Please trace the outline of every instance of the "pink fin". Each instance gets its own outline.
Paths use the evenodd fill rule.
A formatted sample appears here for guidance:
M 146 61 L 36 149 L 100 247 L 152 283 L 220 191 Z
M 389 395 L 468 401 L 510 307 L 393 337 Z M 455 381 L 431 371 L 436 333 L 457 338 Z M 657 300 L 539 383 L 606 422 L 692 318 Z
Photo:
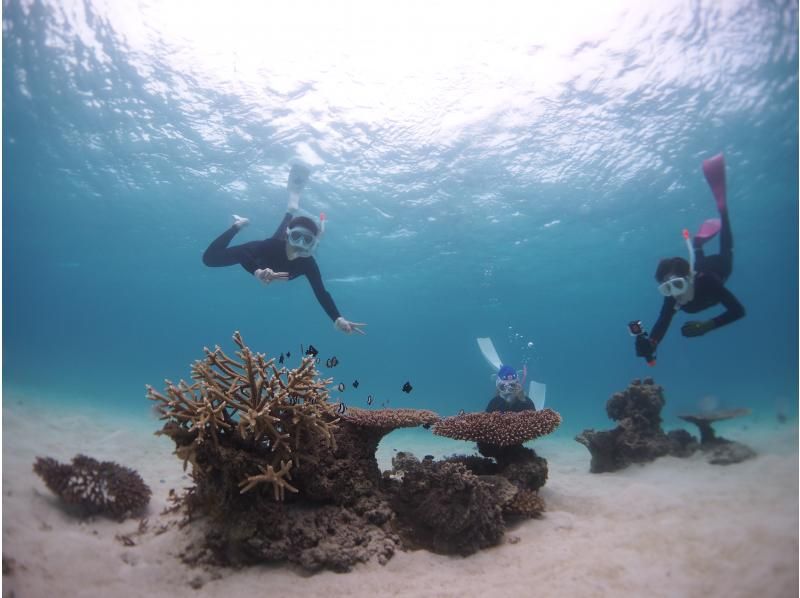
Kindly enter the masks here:
M 702 168 L 706 179 L 711 189 L 717 203 L 718 209 L 722 214 L 726 209 L 726 188 L 724 155 L 721 153 L 713 157 L 703 161 Z
M 695 236 L 695 244 L 700 246 L 711 239 L 718 234 L 721 228 L 721 219 L 710 219 L 703 222 Z

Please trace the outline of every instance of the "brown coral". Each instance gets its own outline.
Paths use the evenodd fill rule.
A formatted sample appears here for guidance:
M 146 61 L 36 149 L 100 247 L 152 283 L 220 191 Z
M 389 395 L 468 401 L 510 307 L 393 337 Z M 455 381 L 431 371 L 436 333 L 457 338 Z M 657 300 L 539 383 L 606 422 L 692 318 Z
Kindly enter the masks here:
M 538 411 L 471 413 L 444 418 L 434 425 L 433 434 L 455 439 L 472 441 L 499 446 L 517 445 L 551 433 L 561 424 L 561 416 L 550 408 Z
M 510 501 L 503 505 L 503 513 L 508 516 L 527 517 L 533 518 L 540 516 L 545 509 L 545 505 L 543 500 L 535 490 L 520 489 Z
M 337 422 L 335 406 L 328 402 L 327 380 L 318 379 L 313 357 L 305 357 L 298 369 L 276 368 L 274 359 L 267 360 L 263 354 L 251 352 L 237 331 L 232 337 L 240 349 L 236 354 L 239 360 L 228 357 L 218 345 L 213 351 L 205 347 L 206 358 L 192 365 L 192 385 L 182 380 L 177 385 L 167 380 L 165 395 L 147 386 L 147 397 L 155 402 L 162 419 L 169 420 L 161 432 L 176 441 L 176 453 L 185 463 L 191 462 L 197 475 L 204 469 L 197 452 L 203 447 L 206 461 L 215 460 L 205 447 L 210 444 L 212 453 L 219 457 L 222 446 L 242 448 L 253 457 L 250 464 L 244 466 L 250 473 L 239 482 L 247 491 L 260 482 L 272 484 L 275 498 L 282 501 L 285 489 L 296 490 L 284 480 L 289 479 L 287 463 L 299 467 L 302 460 L 316 462 L 319 448 L 335 450 L 334 430 Z
M 112 462 L 100 462 L 90 457 L 79 454 L 74 457 L 71 464 L 62 464 L 51 458 L 37 458 L 33 466 L 34 472 L 42 478 L 49 489 L 67 503 L 78 507 L 82 514 L 87 515 L 103 514 L 117 519 L 123 519 L 142 510 L 149 502 L 151 491 L 136 471 Z
M 349 408 L 343 418 L 358 426 L 392 430 L 400 428 L 434 424 L 441 419 L 439 415 L 432 411 L 416 409 L 387 409 L 371 410 L 356 408 Z

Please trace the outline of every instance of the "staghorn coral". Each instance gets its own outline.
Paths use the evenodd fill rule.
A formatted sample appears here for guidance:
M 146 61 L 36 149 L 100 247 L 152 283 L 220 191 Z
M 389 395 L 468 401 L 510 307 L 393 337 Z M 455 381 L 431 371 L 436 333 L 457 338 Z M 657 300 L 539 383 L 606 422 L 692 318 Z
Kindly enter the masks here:
M 33 466 L 34 472 L 42 478 L 49 489 L 70 505 L 76 506 L 82 515 L 91 515 L 100 514 L 121 520 L 142 511 L 149 502 L 151 491 L 136 471 L 109 461 L 100 462 L 90 457 L 78 454 L 74 457 L 71 464 L 62 464 L 51 458 L 37 458 Z
M 507 446 L 518 445 L 553 432 L 561 423 L 561 416 L 550 408 L 539 411 L 472 413 L 447 417 L 435 424 L 433 430 L 434 434 L 455 439 L 466 440 L 498 446 Z
M 299 469 L 302 461 L 315 462 L 318 458 L 313 449 L 335 449 L 334 431 L 338 420 L 326 386 L 331 380 L 318 380 L 313 358 L 305 357 L 298 369 L 276 368 L 274 359 L 267 360 L 263 354 L 251 352 L 237 331 L 232 337 L 240 349 L 236 354 L 240 361 L 227 356 L 218 345 L 213 351 L 205 348 L 206 358 L 192 365 L 192 385 L 182 380 L 177 385 L 167 380 L 165 395 L 147 386 L 147 398 L 156 402 L 161 419 L 169 420 L 161 432 L 176 441 L 176 454 L 187 464 L 192 463 L 194 474 L 201 477 L 223 447 L 241 449 L 252 455 L 251 463 L 245 464 L 239 482 L 244 493 L 260 483 L 272 485 L 275 500 L 283 500 L 285 489 L 296 491 L 285 480 L 290 478 L 287 462 Z
M 322 568 L 344 571 L 373 557 L 385 563 L 400 543 L 391 530 L 392 511 L 379 488 L 380 479 L 372 436 L 375 429 L 340 420 L 326 390 L 331 381 L 319 378 L 313 357 L 304 357 L 298 369 L 277 368 L 275 361 L 250 350 L 237 332 L 233 338 L 239 349 L 230 357 L 219 348 L 205 350 L 205 359 L 192 365 L 192 382 L 168 383 L 163 394 L 148 386 L 148 398 L 155 401 L 162 418 L 167 420 L 160 433 L 175 441 L 177 455 L 190 468 L 194 486 L 181 500 L 188 514 L 208 515 L 196 523 L 206 529 L 201 543 L 184 551 L 186 561 L 214 564 L 243 565 L 272 561 L 291 561 L 312 572 Z M 407 414 L 400 423 L 410 426 Z

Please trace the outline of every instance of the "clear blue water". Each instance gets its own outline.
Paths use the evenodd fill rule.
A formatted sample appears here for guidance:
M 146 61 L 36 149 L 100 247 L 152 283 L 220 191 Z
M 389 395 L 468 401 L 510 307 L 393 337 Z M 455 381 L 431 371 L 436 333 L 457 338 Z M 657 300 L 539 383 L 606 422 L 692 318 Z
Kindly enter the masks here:
M 565 430 L 608 426 L 605 400 L 635 377 L 652 376 L 667 389 L 667 415 L 706 406 L 753 408 L 765 421 L 781 409 L 796 417 L 798 378 L 798 120 L 797 3 L 742 0 L 643 3 L 566 3 L 527 14 L 454 4 L 441 11 L 411 2 L 391 15 L 367 4 L 340 12 L 313 2 L 257 9 L 259 3 L 219 7 L 138 2 L 9 1 L 3 4 L 3 390 L 76 405 L 100 405 L 125 413 L 148 413 L 143 387 L 185 377 L 205 345 L 233 349 L 231 334 L 238 329 L 254 349 L 275 355 L 310 343 L 340 360 L 335 382 L 361 381 L 343 397 L 348 404 L 364 406 L 368 393 L 391 406 L 429 408 L 443 414 L 484 409 L 494 386 L 474 339 L 490 335 L 503 359 L 548 385 L 548 404 L 563 414 Z M 653 369 L 636 357 L 625 323 L 638 317 L 651 327 L 662 304 L 652 276 L 659 258 L 685 254 L 680 231 L 717 215 L 699 163 L 724 150 L 737 261 L 728 285 L 747 308 L 747 318 L 699 339 L 684 339 L 678 331 L 687 315 L 677 315 Z M 303 279 L 265 288 L 239 268 L 205 269 L 199 257 L 237 212 L 252 220 L 236 241 L 268 237 L 284 212 L 289 161 L 300 157 L 314 167 L 302 207 L 330 218 L 317 258 L 328 288 L 346 318 L 368 323 L 368 336 L 348 337 L 335 331 Z M 410 395 L 399 391 L 406 379 L 415 387 Z

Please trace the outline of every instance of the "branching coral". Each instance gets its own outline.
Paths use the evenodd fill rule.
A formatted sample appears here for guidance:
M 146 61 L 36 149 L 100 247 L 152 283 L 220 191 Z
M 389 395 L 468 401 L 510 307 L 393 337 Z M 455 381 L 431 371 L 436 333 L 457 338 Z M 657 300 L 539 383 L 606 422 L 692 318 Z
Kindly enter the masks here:
M 471 413 L 444 418 L 434 425 L 433 434 L 455 439 L 474 441 L 499 446 L 517 445 L 551 433 L 561 424 L 561 416 L 550 408 L 539 411 Z
M 103 514 L 120 520 L 139 511 L 147 506 L 152 492 L 135 470 L 110 462 L 101 462 L 84 455 L 76 455 L 70 464 L 62 464 L 51 458 L 37 458 L 32 470 L 44 480 L 48 488 L 68 504 L 76 506 L 86 515 Z
M 338 420 L 326 386 L 332 381 L 318 378 L 313 357 L 305 357 L 298 369 L 277 368 L 274 359 L 267 360 L 263 354 L 251 352 L 237 331 L 232 338 L 239 348 L 235 359 L 225 354 L 219 346 L 212 350 L 205 348 L 206 358 L 192 365 L 192 385 L 182 380 L 176 385 L 167 380 L 165 395 L 147 386 L 147 397 L 155 402 L 162 419 L 169 420 L 161 432 L 176 441 L 176 455 L 197 469 L 203 470 L 203 460 L 198 458 L 198 452 L 210 443 L 214 452 L 219 452 L 221 443 L 247 451 L 251 455 L 250 472 L 257 466 L 261 473 L 253 473 L 240 482 L 246 492 L 260 482 L 272 484 L 276 500 L 283 500 L 285 488 L 295 493 L 295 488 L 287 483 L 290 466 L 299 467 L 302 460 L 315 462 L 317 458 L 314 453 L 321 448 L 335 450 L 336 445 L 333 433 Z

